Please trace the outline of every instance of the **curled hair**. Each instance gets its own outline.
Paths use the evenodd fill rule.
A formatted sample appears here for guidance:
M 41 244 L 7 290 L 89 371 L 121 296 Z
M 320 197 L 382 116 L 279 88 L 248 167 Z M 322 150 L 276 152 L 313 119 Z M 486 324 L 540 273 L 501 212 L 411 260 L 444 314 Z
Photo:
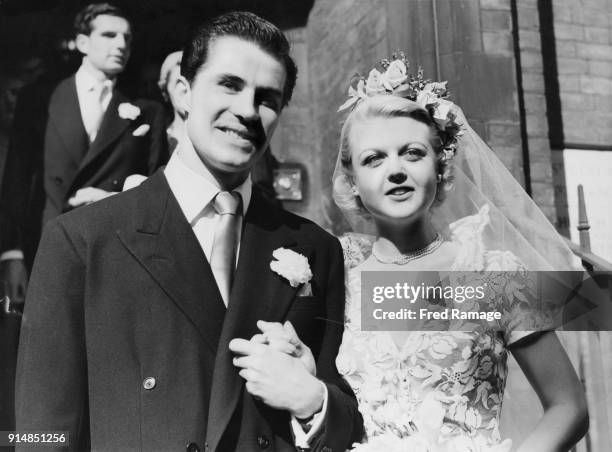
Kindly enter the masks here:
M 212 19 L 197 28 L 185 45 L 183 57 L 181 64 L 181 73 L 191 84 L 200 68 L 206 63 L 211 43 L 220 38 L 228 36 L 236 37 L 258 45 L 262 50 L 268 53 L 282 63 L 286 72 L 286 78 L 283 95 L 283 106 L 286 106 L 291 99 L 297 76 L 297 67 L 290 55 L 290 45 L 287 39 L 280 29 L 271 23 L 250 12 L 231 12 Z
M 106 15 L 119 17 L 124 19 L 129 22 L 129 20 L 125 13 L 118 7 L 109 3 L 94 3 L 88 5 L 76 14 L 74 22 L 74 27 L 75 35 L 81 34 L 86 35 L 90 35 L 92 31 L 92 23 L 95 18 L 101 15 Z
M 452 186 L 453 175 L 451 161 L 446 158 L 444 153 L 445 139 L 441 130 L 437 126 L 430 113 L 414 101 L 397 96 L 389 95 L 376 95 L 360 101 L 347 117 L 342 127 L 340 141 L 340 163 L 342 175 L 337 176 L 333 184 L 333 195 L 336 203 L 342 210 L 357 211 L 363 215 L 368 215 L 360 199 L 352 192 L 353 170 L 349 138 L 353 126 L 360 121 L 373 118 L 395 118 L 400 117 L 411 118 L 428 126 L 431 132 L 431 143 L 437 158 L 437 173 L 441 175 L 441 180 L 437 185 L 436 203 L 440 203 L 444 200 L 446 193 Z
M 180 67 L 183 51 L 176 51 L 167 55 L 162 64 L 160 70 L 160 74 L 158 82 L 158 86 L 165 101 L 169 101 L 168 88 L 169 79 L 172 72 L 176 67 Z

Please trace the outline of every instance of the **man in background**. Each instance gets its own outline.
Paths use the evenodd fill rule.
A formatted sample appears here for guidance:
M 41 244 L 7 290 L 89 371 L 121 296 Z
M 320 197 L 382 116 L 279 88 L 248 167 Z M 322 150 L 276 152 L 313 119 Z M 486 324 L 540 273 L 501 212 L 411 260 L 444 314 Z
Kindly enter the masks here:
M 125 177 L 134 173 L 149 175 L 168 160 L 162 107 L 151 101 L 131 101 L 116 88 L 117 77 L 125 68 L 130 55 L 132 34 L 129 21 L 121 10 L 107 3 L 89 4 L 75 17 L 76 47 L 83 56 L 81 65 L 75 74 L 59 83 L 47 101 L 34 93 L 25 92 L 18 101 L 11 144 L 9 148 L 0 198 L 0 208 L 3 218 L 0 234 L 0 280 L 6 280 L 8 296 L 13 300 L 23 300 L 29 271 L 40 239 L 42 227 L 47 221 L 68 210 L 97 201 L 121 190 Z

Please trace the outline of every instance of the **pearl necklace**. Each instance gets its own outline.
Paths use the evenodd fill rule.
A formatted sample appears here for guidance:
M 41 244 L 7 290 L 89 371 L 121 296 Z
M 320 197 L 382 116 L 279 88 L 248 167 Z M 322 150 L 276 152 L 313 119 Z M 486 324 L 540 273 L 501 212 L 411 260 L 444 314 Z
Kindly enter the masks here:
M 416 259 L 430 254 L 439 248 L 444 242 L 440 234 L 436 233 L 436 236 L 433 241 L 424 247 L 404 254 L 400 254 L 393 256 L 383 256 L 377 251 L 376 242 L 372 248 L 372 254 L 378 262 L 386 264 L 396 264 L 403 265 Z

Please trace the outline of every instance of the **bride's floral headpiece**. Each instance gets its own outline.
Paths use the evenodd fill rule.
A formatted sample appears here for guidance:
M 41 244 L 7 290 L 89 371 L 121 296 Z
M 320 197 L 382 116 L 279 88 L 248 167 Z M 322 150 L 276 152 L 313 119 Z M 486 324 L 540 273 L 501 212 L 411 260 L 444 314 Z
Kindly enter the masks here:
M 392 54 L 391 59 L 384 59 L 380 61 L 379 65 L 371 70 L 367 78 L 359 74 L 352 77 L 348 91 L 349 98 L 339 107 L 338 111 L 353 110 L 359 102 L 373 96 L 384 94 L 396 96 L 412 100 L 428 111 L 440 132 L 445 160 L 451 160 L 456 151 L 458 138 L 462 133 L 461 125 L 455 122 L 456 116 L 452 108 L 454 104 L 448 100 L 449 94 L 447 87 L 447 81 L 437 82 L 424 78 L 423 70 L 419 67 L 416 75 L 407 73 L 410 65 L 405 56 L 404 51 Z

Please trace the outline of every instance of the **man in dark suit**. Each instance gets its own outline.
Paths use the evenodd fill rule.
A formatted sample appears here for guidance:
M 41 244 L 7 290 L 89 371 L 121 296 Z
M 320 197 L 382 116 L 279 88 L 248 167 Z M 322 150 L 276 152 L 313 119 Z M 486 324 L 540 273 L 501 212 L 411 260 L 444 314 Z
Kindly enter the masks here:
M 121 190 L 124 179 L 132 173 L 149 174 L 167 161 L 163 108 L 151 101 L 130 101 L 115 87 L 117 75 L 123 71 L 130 55 L 131 38 L 130 23 L 119 9 L 108 4 L 91 4 L 82 10 L 75 18 L 76 44 L 83 57 L 81 66 L 75 74 L 62 82 L 52 91 L 41 87 L 25 90 L 18 103 L 12 141 L 7 160 L 1 195 L 0 209 L 4 218 L 0 243 L 2 270 L 0 277 L 8 282 L 10 296 L 14 299 L 24 292 L 26 280 L 39 242 L 42 225 L 63 212 L 101 199 Z
M 184 51 L 180 78 L 185 87 L 186 129 L 167 166 L 136 188 L 49 221 L 34 266 L 25 308 L 18 361 L 16 401 L 17 430 L 70 431 L 70 450 L 217 451 L 295 451 L 297 446 L 323 452 L 343 451 L 361 438 L 362 424 L 353 393 L 338 374 L 334 363 L 343 332 L 344 293 L 342 252 L 338 241 L 312 222 L 285 211 L 267 201 L 252 184 L 249 172 L 264 150 L 292 93 L 297 73 L 286 38 L 274 25 L 250 13 L 228 13 L 198 28 Z M 278 351 L 264 341 L 255 342 L 258 321 L 290 322 L 316 359 L 316 378 L 301 358 Z M 241 350 L 239 357 L 229 349 L 233 338 Z

